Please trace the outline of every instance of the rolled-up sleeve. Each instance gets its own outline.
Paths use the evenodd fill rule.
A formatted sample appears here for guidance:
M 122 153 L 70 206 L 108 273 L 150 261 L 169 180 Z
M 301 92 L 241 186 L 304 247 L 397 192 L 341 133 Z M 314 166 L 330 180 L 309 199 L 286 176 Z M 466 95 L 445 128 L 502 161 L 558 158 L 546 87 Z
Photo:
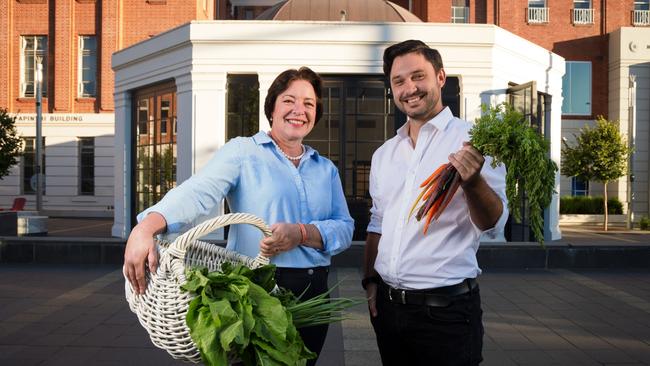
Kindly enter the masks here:
M 239 147 L 240 143 L 239 139 L 234 139 L 219 149 L 205 167 L 199 172 L 168 192 L 161 201 L 140 213 L 137 217 L 138 223 L 150 212 L 156 212 L 162 215 L 167 223 L 167 232 L 172 233 L 184 231 L 190 227 L 195 219 L 201 216 L 209 214 L 215 206 L 220 204 L 223 199 L 232 187 L 237 184 L 240 172 L 240 156 Z
M 335 255 L 349 248 L 351 244 L 354 227 L 354 221 L 350 215 L 345 198 L 338 172 L 334 167 L 331 174 L 332 200 L 331 217 L 325 220 L 315 220 L 309 223 L 316 226 L 321 234 L 323 245 L 323 251 L 331 255 Z

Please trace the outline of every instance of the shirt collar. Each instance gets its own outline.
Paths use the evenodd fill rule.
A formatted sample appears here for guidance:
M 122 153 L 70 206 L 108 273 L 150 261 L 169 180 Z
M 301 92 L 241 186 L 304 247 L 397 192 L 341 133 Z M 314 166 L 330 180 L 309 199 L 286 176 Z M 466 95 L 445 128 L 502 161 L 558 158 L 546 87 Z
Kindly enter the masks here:
M 258 133 L 253 136 L 252 137 L 253 140 L 257 145 L 272 144 L 272 141 L 270 137 L 267 132 L 263 131 L 259 131 Z M 304 145 L 305 147 L 305 154 L 306 156 L 315 158 L 318 156 L 318 152 L 314 149 L 308 145 Z
M 446 107 L 435 116 L 424 125 L 430 125 L 439 130 L 444 131 L 447 127 L 454 117 L 449 108 L 450 107 Z M 402 138 L 408 138 L 408 123 L 406 123 L 397 130 L 396 134 Z

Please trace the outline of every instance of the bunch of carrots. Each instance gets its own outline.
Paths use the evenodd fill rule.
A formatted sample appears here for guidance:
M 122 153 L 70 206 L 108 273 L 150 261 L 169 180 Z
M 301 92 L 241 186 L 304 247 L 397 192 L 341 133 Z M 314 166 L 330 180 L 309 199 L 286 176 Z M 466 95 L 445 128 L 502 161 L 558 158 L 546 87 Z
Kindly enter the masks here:
M 437 220 L 441 214 L 450 202 L 460 185 L 461 181 L 460 175 L 450 162 L 442 165 L 435 170 L 419 187 L 423 189 L 412 206 L 408 216 L 410 218 L 420 201 L 423 201 L 416 214 L 416 218 L 419 222 L 423 217 L 427 217 L 423 228 L 423 233 L 425 235 L 431 222 Z

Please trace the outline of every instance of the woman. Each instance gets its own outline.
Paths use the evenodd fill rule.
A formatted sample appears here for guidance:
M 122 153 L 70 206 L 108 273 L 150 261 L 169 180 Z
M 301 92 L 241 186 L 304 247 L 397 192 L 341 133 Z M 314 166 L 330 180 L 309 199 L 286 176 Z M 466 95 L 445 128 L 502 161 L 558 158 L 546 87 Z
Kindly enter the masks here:
M 234 139 L 225 144 L 201 171 L 171 191 L 158 203 L 138 215 L 139 224 L 134 227 L 128 239 L 125 254 L 125 274 L 137 292 L 145 293 L 145 261 L 154 272 L 159 258 L 152 237 L 162 232 L 176 232 L 188 229 L 195 218 L 208 214 L 225 197 L 232 212 L 245 212 L 254 214 L 271 224 L 273 235 L 260 241 L 259 230 L 249 225 L 235 225 L 230 228 L 227 248 L 252 257 L 261 252 L 277 266 L 276 279 L 278 285 L 291 290 L 298 296 L 306 290 L 304 298 L 311 298 L 326 291 L 330 257 L 348 248 L 352 239 L 353 221 L 349 214 L 337 169 L 331 161 L 321 156 L 311 147 L 303 145 L 302 141 L 322 115 L 321 78 L 308 67 L 286 70 L 278 76 L 269 88 L 264 107 L 265 114 L 271 125 L 270 133 L 260 132 L 252 137 Z M 321 351 L 328 329 L 327 325 L 300 329 L 300 333 L 307 347 L 317 354 Z M 310 360 L 309 365 L 315 364 L 316 360 Z

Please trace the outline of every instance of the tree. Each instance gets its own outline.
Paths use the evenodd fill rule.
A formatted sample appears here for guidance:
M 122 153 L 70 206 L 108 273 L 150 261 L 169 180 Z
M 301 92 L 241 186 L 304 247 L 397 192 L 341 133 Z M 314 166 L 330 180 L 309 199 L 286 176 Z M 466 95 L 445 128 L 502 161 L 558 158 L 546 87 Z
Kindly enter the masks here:
M 8 114 L 6 109 L 0 108 L 0 180 L 8 174 L 10 167 L 18 163 L 18 158 L 21 154 L 22 146 L 22 140 L 18 137 L 15 125 L 15 117 L 12 117 Z
M 580 130 L 580 135 L 576 137 L 577 144 L 572 148 L 564 140 L 562 150 L 562 164 L 561 171 L 563 175 L 570 177 L 578 177 L 585 180 L 602 182 L 604 186 L 604 231 L 608 230 L 607 183 L 624 176 L 627 170 L 627 157 L 631 151 L 620 134 L 617 124 L 607 120 L 602 116 L 598 116 L 596 128 L 586 127 Z

